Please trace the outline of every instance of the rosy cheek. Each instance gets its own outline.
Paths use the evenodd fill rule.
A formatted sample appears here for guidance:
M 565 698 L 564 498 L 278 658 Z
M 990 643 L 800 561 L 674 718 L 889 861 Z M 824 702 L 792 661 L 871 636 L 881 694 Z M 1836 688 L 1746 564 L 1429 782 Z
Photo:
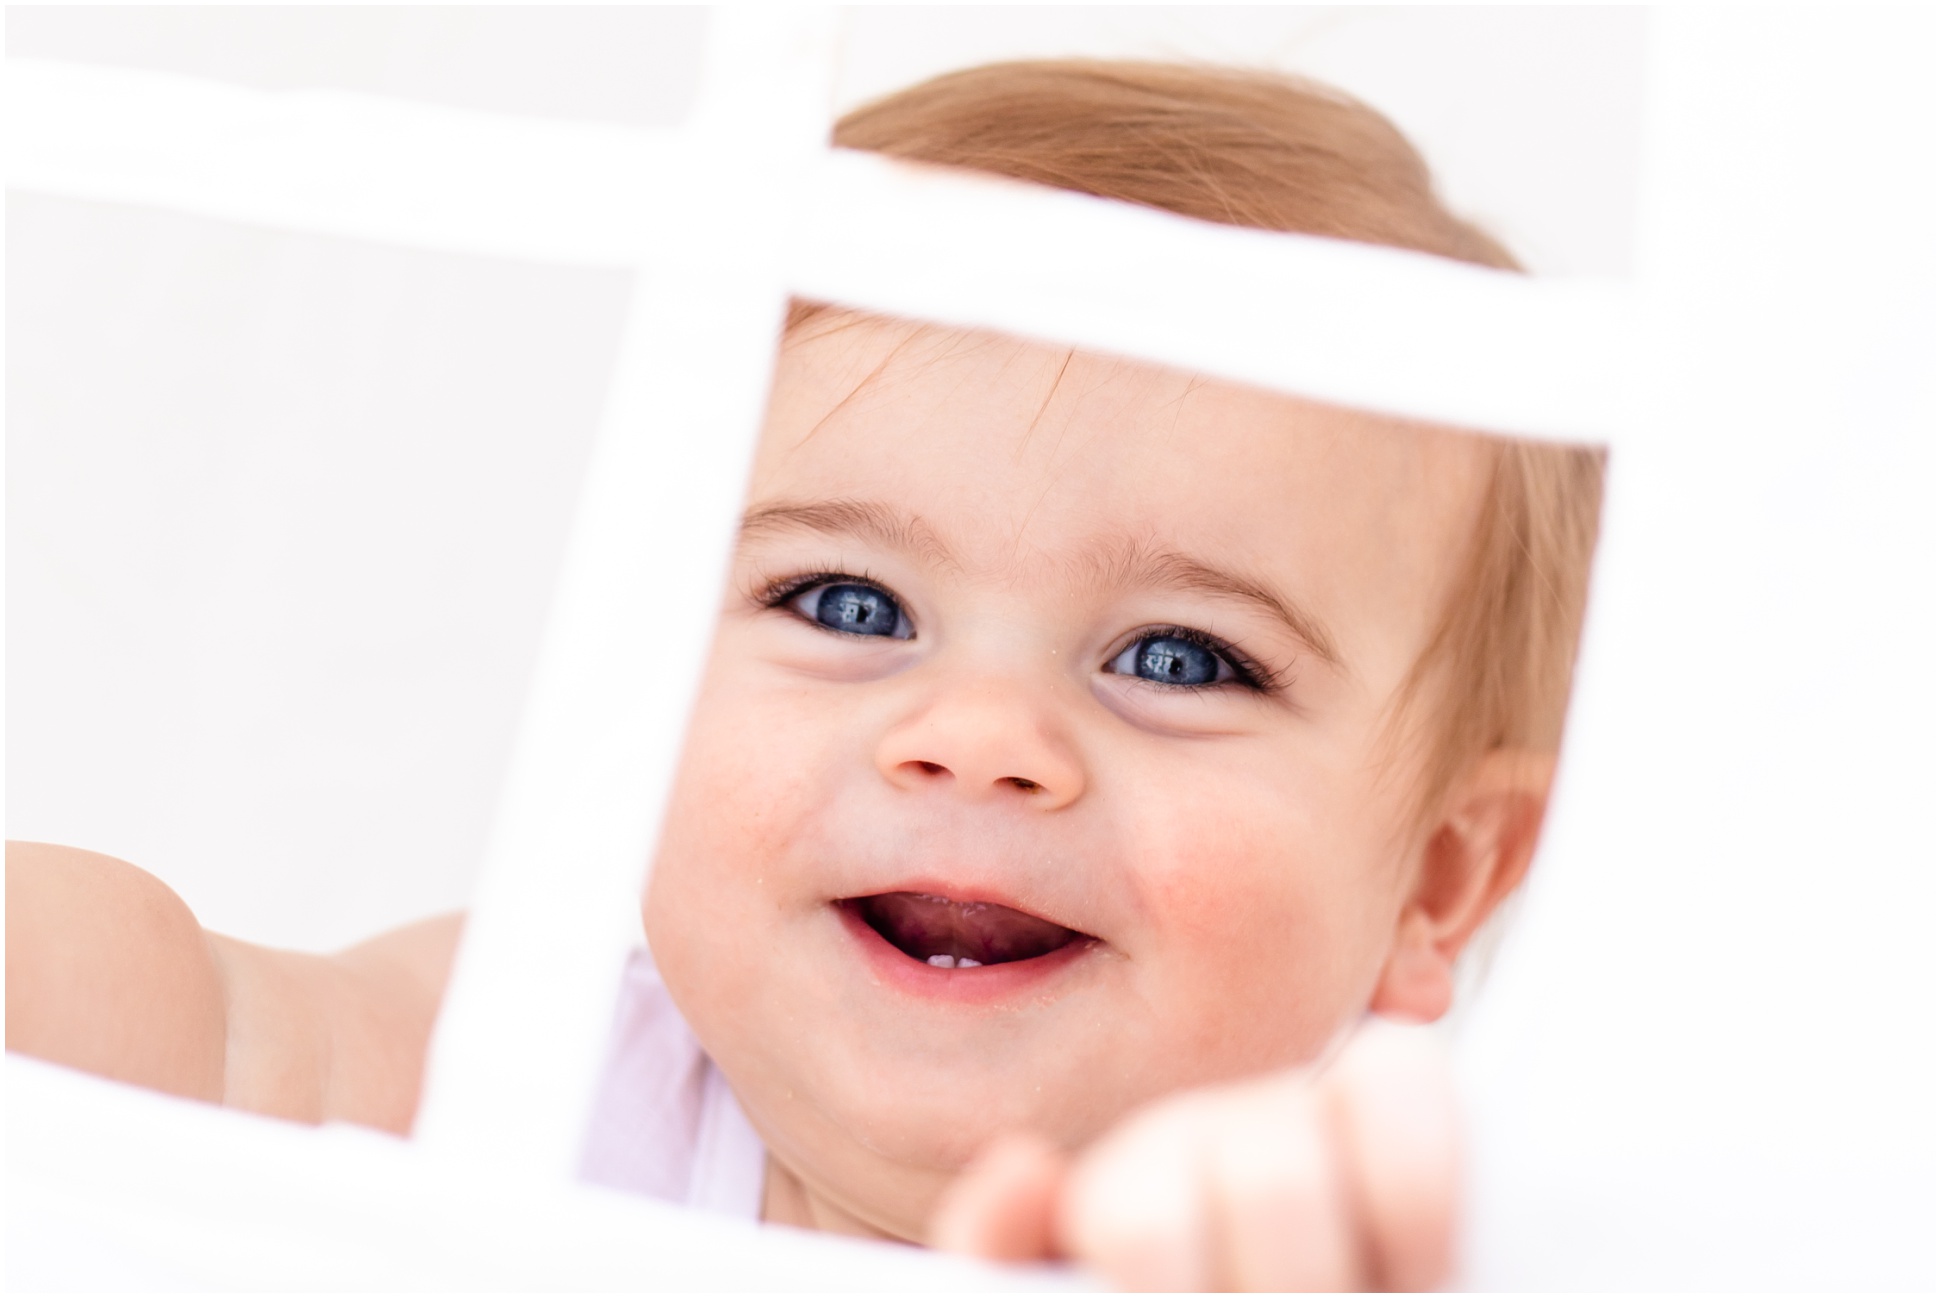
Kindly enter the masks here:
M 730 1002 L 750 968 L 740 945 L 761 917 L 772 912 L 778 897 L 789 894 L 789 845 L 824 794 L 811 777 L 817 769 L 816 728 L 788 698 L 752 688 L 753 682 L 719 675 L 711 679 L 697 704 L 644 908 L 648 929 L 664 974 L 696 1001 Z
M 819 801 L 824 792 L 816 773 L 827 757 L 814 746 L 828 739 L 814 721 L 785 697 L 731 705 L 721 701 L 727 689 L 702 702 L 691 729 L 695 739 L 684 758 L 680 785 L 670 809 L 670 827 L 677 818 L 690 837 L 706 842 L 712 869 L 725 878 L 755 867 L 786 845 L 805 814 Z
M 1147 834 L 1148 850 L 1141 855 L 1149 917 L 1164 946 L 1178 948 L 1206 966 L 1227 973 L 1245 969 L 1277 954 L 1284 960 L 1314 907 L 1308 903 L 1302 845 L 1286 839 L 1216 824 L 1200 823 Z
M 1138 816 L 1136 872 L 1149 939 L 1155 997 L 1171 1003 L 1179 1022 L 1195 1024 L 1207 1048 L 1231 1052 L 1239 1040 L 1249 1040 L 1265 1061 L 1303 1058 L 1321 1043 L 1358 988 L 1364 966 L 1376 956 L 1362 931 L 1366 899 L 1356 885 L 1355 848 L 1329 834 L 1326 822 L 1283 796 L 1236 800 L 1230 785 L 1219 798 L 1213 789 L 1171 800 L 1164 810 L 1147 805 Z

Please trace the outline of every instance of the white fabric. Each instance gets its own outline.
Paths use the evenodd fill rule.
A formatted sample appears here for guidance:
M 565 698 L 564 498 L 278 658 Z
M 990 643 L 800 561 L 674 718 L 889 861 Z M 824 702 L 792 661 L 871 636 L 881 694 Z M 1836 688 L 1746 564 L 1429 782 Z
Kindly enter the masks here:
M 630 958 L 624 976 L 607 1067 L 600 1084 L 581 1166 L 584 1181 L 751 1220 L 759 1220 L 767 1152 L 721 1073 L 704 1052 L 667 991 L 649 952 L 641 949 Z

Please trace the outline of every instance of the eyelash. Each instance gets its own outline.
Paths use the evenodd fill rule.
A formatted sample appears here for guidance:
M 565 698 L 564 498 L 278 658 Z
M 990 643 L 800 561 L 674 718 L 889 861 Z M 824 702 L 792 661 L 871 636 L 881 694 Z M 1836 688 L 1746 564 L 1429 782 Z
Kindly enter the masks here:
M 1195 628 L 1177 625 L 1147 626 L 1120 640 L 1118 647 L 1105 659 L 1108 663 L 1142 639 L 1163 636 L 1181 639 L 1224 658 L 1234 670 L 1234 683 L 1252 692 L 1267 694 L 1279 692 L 1287 683 L 1287 672 L 1272 670 L 1229 643 Z M 828 571 L 789 575 L 764 582 L 754 592 L 753 601 L 766 610 L 783 608 L 796 598 L 818 586 L 835 583 L 849 583 L 872 586 L 889 595 L 908 614 L 907 604 L 891 587 L 865 570 L 856 572 Z M 1201 690 L 1220 688 L 1216 685 L 1165 686 L 1172 689 Z
M 1234 646 L 1205 632 L 1190 627 L 1168 624 L 1145 627 L 1121 639 L 1119 646 L 1108 658 L 1109 662 L 1130 647 L 1148 638 L 1165 637 L 1186 641 L 1225 659 L 1234 671 L 1235 680 L 1221 684 L 1237 684 L 1253 692 L 1270 693 L 1278 691 L 1284 683 L 1281 673 L 1273 671 Z M 1186 690 L 1203 690 L 1220 688 L 1218 684 L 1198 685 L 1167 685 L 1163 688 Z
M 837 583 L 845 583 L 871 586 L 888 594 L 908 614 L 907 603 L 887 584 L 872 575 L 865 569 L 858 572 L 831 571 L 792 575 L 770 580 L 757 587 L 752 598 L 760 606 L 767 609 L 781 608 L 802 594 L 818 586 Z

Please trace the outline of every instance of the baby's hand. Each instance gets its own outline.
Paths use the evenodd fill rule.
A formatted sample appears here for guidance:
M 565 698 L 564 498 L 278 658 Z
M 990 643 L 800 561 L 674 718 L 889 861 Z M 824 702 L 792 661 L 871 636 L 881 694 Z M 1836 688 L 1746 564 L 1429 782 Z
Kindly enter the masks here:
M 951 1187 L 932 1221 L 937 1246 L 998 1260 L 1070 1259 L 1127 1288 L 1165 1290 L 1259 1290 L 1428 1289 L 1443 1283 L 1451 1266 L 1459 1170 L 1458 1119 L 1448 1064 L 1439 1044 L 1427 1031 L 1374 1020 L 1357 1032 L 1336 1062 L 1320 1074 L 1305 1070 L 1172 1096 L 1135 1114 L 1090 1147 L 1069 1158 L 1038 1140 L 1011 1136 L 994 1142 Z

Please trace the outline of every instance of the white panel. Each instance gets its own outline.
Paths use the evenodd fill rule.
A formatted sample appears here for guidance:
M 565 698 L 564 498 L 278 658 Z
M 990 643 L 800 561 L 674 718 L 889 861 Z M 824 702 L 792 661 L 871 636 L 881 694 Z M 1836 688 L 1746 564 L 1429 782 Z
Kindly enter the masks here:
M 9 58 L 0 105 L 8 121 L 7 185 L 45 193 L 158 206 L 235 221 L 477 254 L 583 265 L 632 266 L 661 229 L 667 194 L 689 191 L 685 177 L 666 178 L 663 169 L 680 165 L 677 134 L 607 124 L 541 120 L 328 90 L 267 92 L 161 72 Z
M 1622 274 L 1629 269 L 1647 11 L 1633 6 L 926 5 L 845 7 L 836 99 L 838 111 L 944 71 L 999 59 L 1041 57 L 1156 58 L 1268 67 L 1316 77 L 1364 100 L 1393 120 L 1423 152 L 1453 210 L 1481 221 L 1538 274 Z M 265 89 L 334 88 L 496 111 L 643 125 L 676 125 L 694 91 L 706 11 L 687 6 L 71 6 L 14 6 L 7 19 L 7 49 L 17 56 L 163 70 Z
M 434 1038 L 416 1134 L 426 1147 L 551 1179 L 575 1173 L 626 950 L 641 941 L 639 899 L 713 623 L 786 301 L 779 251 L 782 220 L 804 165 L 826 142 L 833 16 L 811 9 L 718 12 L 693 127 L 715 169 L 671 216 L 680 256 L 646 257 L 480 881 Z M 685 624 L 667 618 L 668 609 L 693 611 Z
M 1693 6 L 1660 11 L 1639 251 L 1652 324 L 1642 431 L 1613 454 L 1608 516 L 1557 803 L 1533 884 L 1462 1041 L 1475 1153 L 1470 1282 L 1483 1289 L 1929 1290 L 1936 1281 L 1935 791 L 1936 787 L 1935 53 L 1932 9 L 1750 10 Z
M 158 1095 L 10 1055 L 3 1071 L 8 1102 L 5 1255 L 9 1291 L 233 1290 L 746 1291 L 1054 1290 L 1077 1285 L 1073 1273 L 1050 1268 L 997 1268 L 910 1249 L 800 1231 L 772 1229 L 597 1188 L 564 1186 L 423 1157 L 404 1141 L 352 1126 L 306 1127 Z
M 899 165 L 866 153 L 837 153 L 818 174 L 820 194 L 794 233 L 792 286 L 804 297 L 851 303 L 889 314 L 972 325 L 1143 359 L 1352 406 L 1522 436 L 1601 441 L 1616 431 L 1633 349 L 1624 291 L 1609 282 L 1533 279 L 1388 247 L 1211 224 L 1148 208 L 1065 192 Z
M 1603 440 L 1613 432 L 1633 353 L 1622 290 L 1605 282 L 1531 279 L 1371 245 L 1239 229 L 1057 191 L 902 166 L 868 155 L 837 153 L 825 160 L 789 228 L 788 286 L 800 295 L 885 312 L 1040 336 L 1404 416 L 1529 436 Z M 34 190 L 166 205 L 223 217 L 484 253 L 574 263 L 633 262 L 645 238 L 663 249 L 683 247 L 686 197 L 733 173 L 716 151 L 617 128 L 531 123 L 347 95 L 271 95 L 165 77 L 27 63 L 9 85 L 8 112 L 28 125 L 8 167 L 9 182 Z

